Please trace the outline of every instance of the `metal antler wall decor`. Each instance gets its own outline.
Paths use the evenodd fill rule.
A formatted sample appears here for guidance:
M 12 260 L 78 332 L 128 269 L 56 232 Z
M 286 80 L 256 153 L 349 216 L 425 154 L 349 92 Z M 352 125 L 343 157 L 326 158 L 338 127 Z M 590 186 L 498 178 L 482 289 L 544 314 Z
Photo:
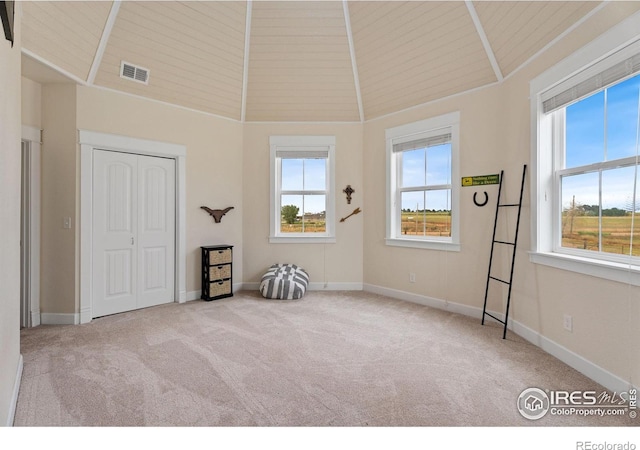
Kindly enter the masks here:
M 226 213 L 232 209 L 234 209 L 234 207 L 230 207 L 223 209 L 211 209 L 205 206 L 201 206 L 201 209 L 203 209 L 209 213 L 214 219 L 215 223 L 220 223 L 222 218 Z
M 351 204 L 351 193 L 352 195 L 355 191 L 350 185 L 346 185 L 348 186 L 342 191 L 346 194 L 347 202 L 347 204 Z

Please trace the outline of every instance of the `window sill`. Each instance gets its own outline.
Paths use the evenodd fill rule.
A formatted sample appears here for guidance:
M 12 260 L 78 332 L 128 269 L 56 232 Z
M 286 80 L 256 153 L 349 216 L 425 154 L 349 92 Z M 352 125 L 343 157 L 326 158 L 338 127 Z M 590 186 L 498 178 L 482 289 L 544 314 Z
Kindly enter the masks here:
M 438 241 L 414 239 L 386 238 L 385 241 L 386 245 L 391 246 L 412 248 L 425 249 L 439 250 L 459 252 L 460 250 L 460 244 L 451 242 Z
M 270 236 L 269 239 L 269 243 L 280 244 L 314 244 L 329 243 L 331 244 L 336 243 L 336 238 L 331 236 Z
M 530 252 L 530 261 L 534 263 L 587 275 L 636 286 L 640 286 L 640 266 L 627 264 L 610 262 L 588 258 L 549 252 Z

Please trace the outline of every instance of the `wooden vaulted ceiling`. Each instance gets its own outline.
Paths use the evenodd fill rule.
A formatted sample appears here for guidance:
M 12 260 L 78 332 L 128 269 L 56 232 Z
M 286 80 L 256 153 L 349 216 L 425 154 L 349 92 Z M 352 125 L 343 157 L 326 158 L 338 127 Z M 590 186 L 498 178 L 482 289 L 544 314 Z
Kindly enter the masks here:
M 367 120 L 504 80 L 552 42 L 604 5 L 593 1 L 466 1 L 349 1 L 197 1 L 185 2 L 163 1 L 42 1 L 23 2 L 22 37 L 24 57 L 41 62 L 79 83 L 117 90 L 236 120 L 251 121 L 323 121 L 352 122 Z M 149 85 L 120 78 L 121 60 L 150 69 Z M 24 65 L 23 74 L 30 78 L 30 63 Z

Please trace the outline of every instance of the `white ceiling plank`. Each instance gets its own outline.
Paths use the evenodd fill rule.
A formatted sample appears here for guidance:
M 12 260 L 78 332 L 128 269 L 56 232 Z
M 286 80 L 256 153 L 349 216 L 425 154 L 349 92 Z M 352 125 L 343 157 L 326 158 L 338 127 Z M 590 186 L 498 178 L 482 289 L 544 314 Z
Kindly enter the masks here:
M 465 3 L 468 9 L 479 36 L 488 58 L 495 73 L 498 82 L 502 82 L 504 78 L 503 76 L 485 32 L 474 6 L 471 0 L 465 0 Z
M 360 120 L 362 123 L 364 120 L 364 116 L 362 99 L 359 79 L 358 68 L 355 53 L 349 10 L 347 0 L 343 0 L 343 6 L 345 23 L 351 59 L 351 62 L 353 70 L 354 81 Z
M 241 122 L 245 122 L 246 115 L 247 97 L 248 76 L 249 64 L 250 43 L 251 29 L 251 24 L 252 2 L 251 0 L 247 2 L 246 18 L 245 37 L 244 59 L 243 68 L 242 99 L 241 100 Z
M 120 0 L 115 0 L 112 5 L 110 12 L 101 37 L 90 71 L 87 78 L 87 84 L 92 86 L 99 68 L 110 36 L 118 14 L 121 4 Z
M 602 10 L 611 0 L 604 0 L 597 6 L 579 20 L 575 22 L 555 38 L 540 49 L 507 75 L 507 79 L 511 77 L 517 73 L 547 51 L 553 46 L 593 16 Z

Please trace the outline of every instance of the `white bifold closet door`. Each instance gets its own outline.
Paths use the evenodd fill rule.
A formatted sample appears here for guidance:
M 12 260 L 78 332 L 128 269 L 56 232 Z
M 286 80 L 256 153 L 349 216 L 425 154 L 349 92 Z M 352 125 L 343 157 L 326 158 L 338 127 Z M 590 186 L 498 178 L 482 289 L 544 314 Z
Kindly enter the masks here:
M 93 161 L 93 177 L 92 318 L 166 303 L 174 301 L 175 229 L 175 160 L 164 158 L 109 151 L 95 150 Z

